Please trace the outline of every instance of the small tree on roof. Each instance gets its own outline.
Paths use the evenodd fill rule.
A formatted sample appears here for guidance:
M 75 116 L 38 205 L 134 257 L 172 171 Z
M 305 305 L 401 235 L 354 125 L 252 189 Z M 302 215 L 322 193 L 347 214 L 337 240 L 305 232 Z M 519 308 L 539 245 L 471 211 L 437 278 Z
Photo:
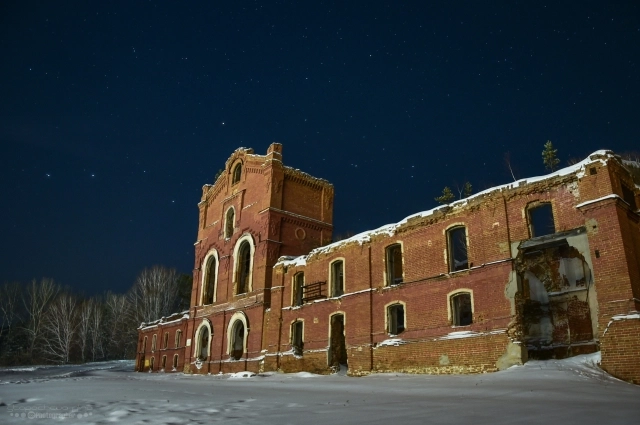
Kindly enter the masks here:
M 554 149 L 552 142 L 549 139 L 545 144 L 542 153 L 543 162 L 545 166 L 545 168 L 553 172 L 556 168 L 560 161 L 557 157 L 557 149 Z
M 448 186 L 445 186 L 442 192 L 442 195 L 433 199 L 442 204 L 448 204 L 455 199 L 455 197 L 451 190 Z

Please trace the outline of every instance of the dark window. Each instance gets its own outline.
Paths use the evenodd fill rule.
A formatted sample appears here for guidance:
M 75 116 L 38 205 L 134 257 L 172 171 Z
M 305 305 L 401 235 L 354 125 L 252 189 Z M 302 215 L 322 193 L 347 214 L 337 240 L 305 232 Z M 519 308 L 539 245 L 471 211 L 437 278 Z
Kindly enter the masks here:
M 388 307 L 388 333 L 394 335 L 399 334 L 405 330 L 404 310 L 404 306 L 401 304 L 396 304 Z
M 163 370 L 165 369 L 166 365 L 166 355 L 162 357 L 161 368 Z
M 181 341 L 181 336 L 182 332 L 181 330 L 177 330 L 175 336 L 175 346 L 177 349 L 180 345 Z
M 169 334 L 167 331 L 164 335 L 163 346 L 164 349 L 166 349 L 168 348 L 168 344 Z M 163 366 L 164 368 L 164 365 Z
M 234 167 L 232 179 L 232 184 L 235 184 L 239 182 L 241 178 L 241 170 L 242 168 L 240 163 Z
M 303 339 L 303 321 L 297 321 L 292 324 L 291 329 L 291 344 L 293 352 L 297 355 L 301 356 L 303 353 L 303 348 L 304 344 Z
M 529 214 L 531 237 L 535 237 L 547 235 L 555 233 L 555 224 L 554 222 L 552 205 L 549 203 L 545 203 L 528 209 Z
M 238 256 L 237 260 L 238 264 L 237 275 L 237 294 L 242 294 L 247 292 L 249 288 L 249 281 L 251 261 L 251 255 L 249 242 L 243 240 L 238 251 Z
M 152 338 L 152 343 L 151 350 L 152 352 L 156 350 L 157 336 L 155 333 Z
M 145 336 L 144 339 L 142 350 L 143 354 L 144 353 L 146 352 L 147 344 L 147 336 Z
M 634 192 L 629 188 L 626 185 L 622 184 L 622 188 L 623 200 L 629 204 L 631 208 L 635 211 L 637 208 Z
M 450 272 L 465 270 L 469 268 L 466 234 L 466 228 L 462 226 L 451 228 L 447 233 L 448 235 L 448 242 L 449 258 L 450 262 L 449 267 Z
M 178 354 L 175 354 L 173 358 L 173 369 L 177 369 L 178 365 Z
M 386 248 L 386 262 L 387 282 L 387 286 L 395 285 L 402 283 L 403 279 L 402 251 L 400 244 L 395 244 Z
M 210 340 L 209 329 L 205 326 L 203 326 L 200 331 L 199 343 L 199 347 L 198 358 L 204 361 L 209 355 L 209 350 Z
M 235 223 L 235 214 L 233 208 L 229 208 L 226 214 L 225 227 L 225 239 L 229 239 L 233 235 Z
M 216 276 L 216 260 L 214 256 L 210 256 L 205 267 L 205 284 L 203 298 L 203 304 L 205 305 L 212 304 L 214 299 Z
M 454 326 L 466 326 L 472 324 L 473 318 L 471 299 L 471 295 L 468 293 L 460 293 L 452 296 L 451 299 L 452 321 Z
M 294 276 L 293 295 L 293 306 L 299 306 L 303 304 L 304 282 L 304 272 L 299 272 Z
M 153 371 L 154 369 L 154 365 L 155 357 L 151 357 L 150 360 L 150 369 L 148 370 Z
M 244 353 L 244 333 L 245 331 L 243 322 L 241 320 L 237 320 L 234 325 L 232 329 L 232 335 L 231 352 L 230 354 L 232 359 L 237 360 L 241 358 Z
M 331 296 L 334 297 L 340 296 L 344 294 L 344 265 L 343 261 L 334 261 L 331 266 L 331 284 L 332 292 Z

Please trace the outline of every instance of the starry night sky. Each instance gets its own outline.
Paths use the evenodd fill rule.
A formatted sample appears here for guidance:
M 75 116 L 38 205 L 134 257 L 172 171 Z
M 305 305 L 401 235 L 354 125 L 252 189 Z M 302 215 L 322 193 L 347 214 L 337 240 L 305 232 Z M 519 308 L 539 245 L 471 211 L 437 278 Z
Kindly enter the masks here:
M 0 4 L 0 282 L 46 277 L 89 294 L 127 290 L 144 267 L 160 264 L 191 274 L 202 184 L 210 183 L 229 155 L 239 146 L 251 147 L 261 155 L 274 140 L 284 145 L 284 163 L 330 181 L 336 186 L 334 234 L 359 233 L 435 206 L 442 187 L 470 180 L 476 191 L 512 181 L 503 157 L 508 151 L 517 178 L 545 174 L 540 154 L 545 140 L 552 139 L 564 167 L 570 158 L 581 158 L 602 147 L 619 151 L 640 150 L 640 4 L 636 2 L 462 2 L 384 2 L 370 1 L 222 2 L 90 1 L 40 2 L 9 0 Z

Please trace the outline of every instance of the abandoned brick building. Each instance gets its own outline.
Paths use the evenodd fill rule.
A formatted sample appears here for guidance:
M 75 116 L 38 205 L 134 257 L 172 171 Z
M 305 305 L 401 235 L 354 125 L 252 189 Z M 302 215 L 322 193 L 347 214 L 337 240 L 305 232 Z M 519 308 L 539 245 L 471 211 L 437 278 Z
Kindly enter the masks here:
M 334 189 L 332 184 L 282 164 L 282 146 L 274 142 L 263 156 L 241 147 L 232 154 L 214 185 L 204 185 L 201 198 L 190 311 L 140 325 L 137 366 L 140 371 L 181 371 L 197 374 L 271 371 L 328 373 L 345 364 L 351 376 L 380 372 L 459 373 L 495 371 L 536 358 L 558 358 L 601 350 L 602 367 L 617 377 L 640 384 L 640 182 L 634 181 L 629 164 L 609 151 L 597 151 L 583 161 L 549 175 L 522 180 L 483 191 L 468 198 L 407 217 L 401 221 L 331 244 Z

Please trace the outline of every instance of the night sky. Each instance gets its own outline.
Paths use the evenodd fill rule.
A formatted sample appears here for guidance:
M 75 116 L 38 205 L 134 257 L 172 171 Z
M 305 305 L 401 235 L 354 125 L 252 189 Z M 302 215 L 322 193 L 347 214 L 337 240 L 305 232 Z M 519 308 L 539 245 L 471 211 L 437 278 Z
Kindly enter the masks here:
M 142 269 L 159 263 L 190 274 L 193 266 L 201 186 L 210 182 L 236 147 L 251 147 L 261 155 L 274 140 L 283 144 L 284 163 L 335 184 L 334 234 L 359 233 L 435 206 L 442 187 L 471 181 L 476 191 L 512 181 L 503 157 L 508 151 L 517 178 L 545 174 L 540 154 L 545 140 L 553 140 L 563 165 L 602 147 L 620 152 L 640 149 L 640 4 L 636 2 L 537 2 L 491 1 L 428 2 L 326 1 L 267 2 L 45 1 L 7 0 L 0 5 L 0 283 L 46 277 L 88 294 L 128 290 Z

